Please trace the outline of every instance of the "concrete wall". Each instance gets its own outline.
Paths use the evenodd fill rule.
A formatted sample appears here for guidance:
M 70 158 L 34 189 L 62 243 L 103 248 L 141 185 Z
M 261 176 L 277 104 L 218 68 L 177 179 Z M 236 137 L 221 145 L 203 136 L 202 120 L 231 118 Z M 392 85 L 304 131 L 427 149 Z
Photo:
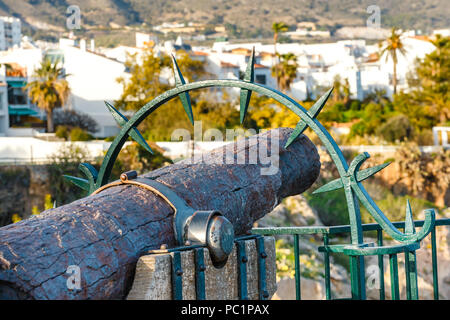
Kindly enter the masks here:
M 110 146 L 111 142 L 98 141 L 80 142 L 51 142 L 29 137 L 0 137 L 0 163 L 47 163 L 51 160 L 51 156 L 63 147 L 72 144 L 79 146 L 84 150 L 88 152 L 91 157 L 102 156 L 109 146 Z

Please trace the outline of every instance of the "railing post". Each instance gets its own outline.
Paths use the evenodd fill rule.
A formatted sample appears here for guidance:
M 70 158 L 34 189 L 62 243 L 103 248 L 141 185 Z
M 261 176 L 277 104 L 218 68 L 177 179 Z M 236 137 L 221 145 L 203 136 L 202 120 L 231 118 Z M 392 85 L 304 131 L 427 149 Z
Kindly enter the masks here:
M 196 275 L 195 279 L 196 283 L 196 299 L 199 300 L 204 300 L 206 299 L 205 292 L 206 291 L 205 286 L 205 274 L 206 268 L 204 260 L 204 248 L 198 248 L 196 249 L 195 250 L 195 267 Z
M 258 258 L 258 277 L 259 295 L 259 299 L 262 300 L 266 300 L 270 297 L 267 291 L 266 274 L 266 263 L 267 255 L 265 251 L 264 241 L 264 237 L 260 236 L 259 235 L 256 239 L 256 243 Z
M 390 270 L 391 286 L 391 290 L 392 300 L 400 300 L 399 286 L 398 269 L 398 265 L 397 254 L 391 254 L 389 255 L 390 265 Z
M 437 256 L 436 239 L 436 225 L 431 232 L 431 239 L 432 259 L 433 279 L 433 288 L 434 300 L 439 300 L 439 293 L 438 272 Z
M 384 273 L 384 259 L 383 261 L 384 256 L 379 254 L 378 259 L 379 272 L 380 290 L 380 300 L 385 300 L 385 292 Z M 378 229 L 377 232 L 377 243 L 379 247 L 383 246 L 383 236 L 382 229 Z
M 407 251 L 405 253 L 405 259 L 406 281 L 406 287 L 407 299 L 410 300 L 418 300 L 418 293 L 417 272 L 416 257 L 416 253 L 412 251 L 411 252 Z
M 175 251 L 173 256 L 172 263 L 172 277 L 173 299 L 176 300 L 182 300 L 183 298 L 183 283 L 182 278 L 183 272 L 181 262 L 181 255 L 179 251 Z
M 330 273 L 330 266 L 329 253 L 326 249 L 324 252 L 325 276 L 325 282 L 326 298 L 327 300 L 331 300 L 331 292 Z M 328 234 L 324 234 L 323 237 L 323 241 L 325 249 L 328 246 L 329 242 L 329 238 Z
M 296 294 L 296 300 L 301 300 L 301 279 L 299 255 L 299 235 L 295 233 L 294 238 L 294 245 L 295 265 L 295 274 Z
M 365 283 L 364 258 L 363 256 L 350 256 L 350 263 L 351 283 L 352 299 L 357 300 L 366 300 Z
M 245 241 L 237 241 L 237 247 L 238 253 L 237 257 L 238 261 L 238 275 L 239 283 L 238 281 L 239 291 L 239 296 L 241 300 L 248 300 L 247 277 L 247 265 L 248 259 L 246 253 Z

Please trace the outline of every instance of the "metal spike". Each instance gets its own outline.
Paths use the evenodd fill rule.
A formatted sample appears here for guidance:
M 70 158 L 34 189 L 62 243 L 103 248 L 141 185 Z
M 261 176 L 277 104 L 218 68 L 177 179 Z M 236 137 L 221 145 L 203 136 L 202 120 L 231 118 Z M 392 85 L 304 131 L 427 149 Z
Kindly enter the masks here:
M 405 233 L 410 234 L 414 234 L 415 232 L 415 228 L 414 223 L 413 216 L 410 204 L 409 199 L 407 199 L 406 209 L 405 228 Z
M 89 181 L 85 179 L 77 177 L 67 175 L 63 175 L 63 178 L 72 183 L 78 187 L 86 191 L 89 191 L 90 187 Z
M 367 179 L 383 169 L 388 166 L 391 162 L 387 162 L 380 165 L 379 165 L 362 170 L 357 172 L 356 177 L 357 182 L 361 182 Z M 341 178 L 339 178 L 329 182 L 313 192 L 313 194 L 324 193 L 322 192 L 332 191 L 343 187 L 343 184 Z
M 333 90 L 332 86 L 325 94 L 321 96 L 307 112 L 313 119 L 315 119 L 319 113 L 320 113 L 331 94 Z M 307 126 L 306 122 L 302 119 L 300 119 L 285 145 L 285 148 L 288 148 L 291 143 L 301 134 L 302 134 L 307 127 Z
M 391 164 L 391 162 L 387 162 L 376 166 L 365 169 L 357 172 L 356 177 L 357 181 L 360 182 L 372 176 L 386 167 Z
M 329 182 L 313 192 L 312 194 L 316 194 L 339 189 L 343 187 L 343 183 L 341 179 L 339 178 Z
M 152 154 L 154 154 L 153 150 L 152 150 L 138 130 L 134 127 L 129 131 L 128 135 L 135 141 L 145 149 Z M 123 127 L 128 121 L 128 119 L 116 109 L 116 108 L 106 101 L 105 100 L 105 104 L 120 127 Z
M 192 125 L 194 124 L 194 122 L 191 103 L 190 96 L 188 92 L 184 92 L 179 94 L 179 97 L 185 110 Z M 173 54 L 171 55 L 172 59 L 175 78 L 175 83 L 176 87 L 183 85 L 186 83 L 179 67 Z
M 252 92 L 252 91 L 245 89 L 241 89 L 240 94 L 240 122 L 243 123 L 247 111 L 251 96 Z M 243 80 L 247 82 L 254 82 L 254 63 L 255 49 L 253 46 L 252 51 L 247 66 L 246 71 L 244 75 L 244 79 Z

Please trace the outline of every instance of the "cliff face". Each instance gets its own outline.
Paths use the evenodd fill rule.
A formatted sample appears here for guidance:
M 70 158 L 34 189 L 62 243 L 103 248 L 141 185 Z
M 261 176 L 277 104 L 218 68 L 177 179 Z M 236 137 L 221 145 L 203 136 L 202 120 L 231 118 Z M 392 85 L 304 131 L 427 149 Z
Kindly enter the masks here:
M 11 223 L 11 218 L 13 214 L 17 214 L 22 218 L 27 218 L 31 213 L 33 206 L 36 206 L 40 211 L 44 206 L 45 195 L 51 193 L 49 174 L 47 166 L 35 165 L 30 166 L 0 166 L 0 181 L 2 181 L 0 188 L 0 225 L 3 226 Z
M 0 224 L 3 226 L 11 223 L 11 218 L 13 214 L 19 214 L 22 218 L 26 218 L 31 214 L 31 210 L 33 206 L 43 207 L 44 198 L 46 193 L 49 193 L 49 189 L 46 183 L 47 179 L 47 171 L 40 166 L 2 166 L 0 169 L 0 181 L 2 181 L 0 189 Z

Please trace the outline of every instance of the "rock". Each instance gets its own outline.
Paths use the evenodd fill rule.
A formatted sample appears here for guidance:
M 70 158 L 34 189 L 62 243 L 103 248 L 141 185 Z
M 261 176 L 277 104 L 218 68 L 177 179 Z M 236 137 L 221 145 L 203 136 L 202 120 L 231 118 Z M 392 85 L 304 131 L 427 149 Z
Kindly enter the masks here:
M 301 300 L 321 300 L 325 299 L 325 292 L 324 285 L 323 281 L 320 281 L 312 279 L 301 277 L 300 281 L 301 283 Z M 296 300 L 296 294 L 295 279 L 288 277 L 284 277 L 277 282 L 277 290 L 272 299 L 275 300 Z

